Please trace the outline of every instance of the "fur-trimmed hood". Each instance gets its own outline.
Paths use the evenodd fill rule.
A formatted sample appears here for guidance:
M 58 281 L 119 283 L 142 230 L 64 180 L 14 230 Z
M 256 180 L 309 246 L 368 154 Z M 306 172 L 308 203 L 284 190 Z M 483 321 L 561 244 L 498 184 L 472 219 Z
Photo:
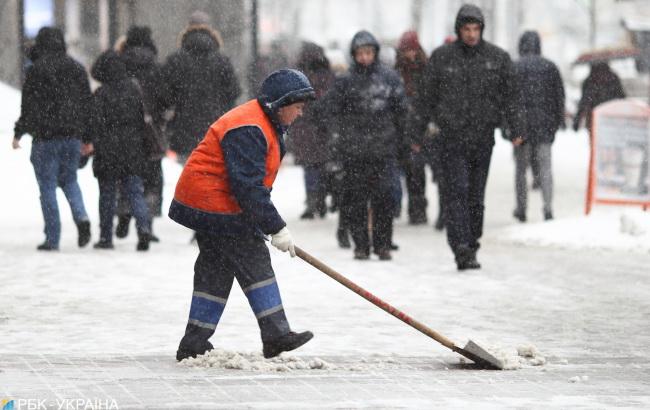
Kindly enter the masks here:
M 192 54 L 204 54 L 213 51 L 218 51 L 223 45 L 222 37 L 218 31 L 206 25 L 193 25 L 195 26 L 190 26 L 180 34 L 179 43 L 179 47 Z

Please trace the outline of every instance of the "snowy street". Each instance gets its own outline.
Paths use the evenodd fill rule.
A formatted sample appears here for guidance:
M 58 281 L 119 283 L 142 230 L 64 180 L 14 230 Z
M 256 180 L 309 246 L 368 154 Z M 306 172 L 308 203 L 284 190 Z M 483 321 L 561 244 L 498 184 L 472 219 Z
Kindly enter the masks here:
M 36 252 L 35 247 L 43 240 L 38 190 L 29 158 L 30 138 L 24 138 L 19 152 L 10 149 L 13 122 L 18 117 L 19 95 L 2 89 L 4 111 L 0 115 L 0 190 L 4 197 L 0 219 L 0 338 L 0 400 L 25 400 L 40 400 L 49 408 L 57 408 L 57 401 L 83 399 L 102 405 L 115 404 L 120 409 L 277 408 L 650 408 L 650 215 L 635 208 L 597 207 L 590 217 L 583 217 L 588 155 L 587 133 L 560 132 L 554 147 L 555 221 L 543 223 L 539 191 L 531 191 L 527 225 L 514 221 L 514 165 L 510 146 L 499 138 L 493 154 L 486 199 L 486 221 L 479 259 L 484 269 L 458 273 L 444 235 L 427 226 L 409 226 L 404 213 L 396 223 L 394 240 L 400 247 L 390 262 L 352 260 L 352 251 L 338 248 L 335 240 L 336 216 L 329 214 L 324 220 L 301 221 L 304 197 L 301 169 L 289 163 L 282 167 L 272 195 L 298 245 L 355 282 L 463 347 L 469 338 L 509 356 L 515 369 L 500 371 L 473 370 L 454 353 L 392 317 L 298 259 L 271 249 L 272 257 L 287 315 L 294 330 L 312 330 L 316 337 L 305 346 L 258 370 L 261 347 L 256 321 L 240 288 L 235 285 L 212 342 L 216 348 L 244 354 L 226 364 L 206 362 L 179 366 L 173 358 L 187 319 L 197 247 L 189 241 L 193 234 L 165 217 L 155 221 L 154 230 L 161 240 L 145 253 L 135 251 L 134 226 L 128 239 L 116 239 L 116 250 L 106 251 L 76 247 L 76 229 L 61 191 L 59 201 L 62 224 L 61 252 Z M 92 225 L 94 243 L 98 237 L 97 184 L 89 165 L 78 173 Z M 165 212 L 181 167 L 165 159 Z M 437 213 L 436 188 L 428 183 L 428 218 L 432 223 Z M 622 220 L 633 221 L 635 234 L 621 231 Z M 537 350 L 528 358 L 518 356 L 517 349 L 532 350 Z

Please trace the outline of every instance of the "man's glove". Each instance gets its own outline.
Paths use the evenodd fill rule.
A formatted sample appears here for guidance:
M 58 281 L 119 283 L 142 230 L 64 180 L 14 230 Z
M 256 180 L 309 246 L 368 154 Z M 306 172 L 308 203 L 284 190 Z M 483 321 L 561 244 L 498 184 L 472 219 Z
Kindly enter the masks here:
M 294 241 L 291 234 L 286 226 L 276 233 L 271 235 L 271 244 L 278 249 L 283 252 L 290 252 L 291 257 L 296 257 Z

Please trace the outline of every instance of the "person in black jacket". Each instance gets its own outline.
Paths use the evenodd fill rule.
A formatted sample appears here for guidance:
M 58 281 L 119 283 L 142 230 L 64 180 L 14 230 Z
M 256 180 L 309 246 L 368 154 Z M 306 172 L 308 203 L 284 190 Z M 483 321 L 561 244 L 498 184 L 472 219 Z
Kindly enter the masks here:
M 93 65 L 91 72 L 94 78 L 103 84 L 94 93 L 91 123 L 94 141 L 95 155 L 93 163 L 93 171 L 99 185 L 100 240 L 93 246 L 97 249 L 113 249 L 113 219 L 115 215 L 117 187 L 121 186 L 131 206 L 131 212 L 135 217 L 139 240 L 136 249 L 140 251 L 149 250 L 150 234 L 150 223 L 148 211 L 144 196 L 144 188 L 141 176 L 147 160 L 145 141 L 143 135 L 145 123 L 143 97 L 138 85 L 127 74 L 124 62 L 115 51 L 110 50 L 101 54 Z
M 423 90 L 418 97 L 419 120 L 423 129 L 431 119 L 441 130 L 441 166 L 445 183 L 443 189 L 443 198 L 445 202 L 447 237 L 459 270 L 481 268 L 476 257 L 483 228 L 484 196 L 494 139 L 495 128 L 507 122 L 513 131 L 513 143 L 518 144 L 524 141 L 520 136 L 513 84 L 513 70 L 508 53 L 482 39 L 484 19 L 481 9 L 472 5 L 464 5 L 459 10 L 455 24 L 457 40 L 434 50 L 428 64 Z
M 582 84 L 582 95 L 578 105 L 578 109 L 573 121 L 573 129 L 577 131 L 583 118 L 585 119 L 587 129 L 591 131 L 593 109 L 597 106 L 605 102 L 615 99 L 621 99 L 626 97 L 620 78 L 613 72 L 607 63 L 601 61 L 593 64 L 589 75 Z
M 336 151 L 345 171 L 344 184 L 347 190 L 346 198 L 341 205 L 341 217 L 347 215 L 355 247 L 354 258 L 362 260 L 369 259 L 371 241 L 368 230 L 369 202 L 373 212 L 372 246 L 381 260 L 389 260 L 392 241 L 393 219 L 395 202 L 391 195 L 393 179 L 396 171 L 397 149 L 402 139 L 403 121 L 408 109 L 404 87 L 398 73 L 380 62 L 378 58 L 380 47 L 374 36 L 365 30 L 354 34 L 350 47 L 353 63 L 348 73 L 336 81 L 333 88 L 322 104 L 329 114 L 339 134 L 336 144 Z
M 78 228 L 78 246 L 83 247 L 91 240 L 90 224 L 77 178 L 77 171 L 82 153 L 87 155 L 93 148 L 86 130 L 91 92 L 87 74 L 82 66 L 66 54 L 66 46 L 62 32 L 59 28 L 44 27 L 39 30 L 30 56 L 34 64 L 27 72 L 22 94 L 21 115 L 15 125 L 14 137 L 12 145 L 14 149 L 20 148 L 20 139 L 26 132 L 33 136 L 31 158 L 40 192 L 40 201 L 45 224 L 45 242 L 38 246 L 38 250 L 50 251 L 59 249 L 61 227 L 56 192 L 57 186 L 61 187 L 71 208 L 73 218 Z
M 164 113 L 169 100 L 166 91 L 166 87 L 162 77 L 160 66 L 157 62 L 157 48 L 152 40 L 150 28 L 145 26 L 132 26 L 128 31 L 124 43 L 118 51 L 126 66 L 127 75 L 137 81 L 142 91 L 145 104 L 147 115 L 151 116 L 152 124 L 158 131 L 155 135 L 160 140 L 151 142 L 147 148 L 147 159 L 144 163 L 142 176 L 145 196 L 151 222 L 154 217 L 161 216 L 163 181 L 162 167 L 161 162 L 165 152 L 166 142 L 163 137 Z M 120 188 L 118 204 L 118 224 L 114 234 L 119 238 L 127 237 L 131 218 L 129 202 L 126 195 L 123 195 Z M 152 232 L 151 237 L 152 241 L 157 242 L 158 238 Z
M 553 218 L 552 209 L 552 191 L 553 187 L 551 157 L 551 149 L 557 130 L 564 125 L 564 109 L 565 93 L 560 73 L 556 65 L 541 56 L 541 45 L 539 35 L 533 31 L 527 31 L 520 38 L 519 46 L 520 60 L 514 64 L 518 91 L 518 102 L 522 111 L 522 122 L 524 126 L 525 143 L 514 147 L 514 153 L 516 166 L 515 175 L 515 183 L 517 206 L 513 215 L 521 222 L 526 222 L 527 190 L 526 171 L 533 158 L 537 163 L 539 181 L 543 199 L 543 213 L 545 221 Z
M 181 35 L 180 50 L 169 56 L 162 69 L 164 80 L 168 88 L 170 102 L 174 109 L 174 115 L 167 127 L 169 135 L 170 149 L 176 153 L 180 163 L 184 163 L 189 155 L 203 137 L 211 124 L 223 114 L 233 108 L 241 92 L 233 67 L 229 59 L 218 51 L 223 43 L 218 32 L 205 25 L 191 25 Z
M 296 163 L 303 166 L 307 206 L 300 219 L 313 219 L 316 214 L 323 218 L 327 212 L 326 199 L 327 194 L 326 175 L 326 164 L 331 160 L 330 143 L 330 130 L 317 112 L 317 104 L 312 104 L 307 106 L 302 117 L 298 118 L 292 126 L 288 141 L 288 150 L 294 154 Z M 296 67 L 305 74 L 314 88 L 317 98 L 321 98 L 331 86 L 334 80 L 334 75 L 330 68 L 330 64 L 322 47 L 310 42 L 304 42 L 301 48 Z

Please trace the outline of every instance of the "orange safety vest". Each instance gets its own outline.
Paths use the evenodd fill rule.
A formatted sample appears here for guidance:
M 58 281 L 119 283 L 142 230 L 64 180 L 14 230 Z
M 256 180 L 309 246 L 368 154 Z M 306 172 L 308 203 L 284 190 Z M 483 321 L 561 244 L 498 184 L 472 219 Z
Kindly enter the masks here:
M 224 156 L 221 146 L 221 142 L 228 131 L 238 128 L 250 126 L 257 127 L 261 130 L 267 142 L 266 165 L 266 170 L 263 182 L 264 186 L 270 189 L 276 177 L 281 161 L 280 146 L 275 128 L 257 100 L 251 100 L 226 113 L 211 125 L 204 138 L 190 156 L 177 183 L 174 198 L 178 202 L 188 207 L 213 213 L 236 214 L 243 212 L 231 191 Z

